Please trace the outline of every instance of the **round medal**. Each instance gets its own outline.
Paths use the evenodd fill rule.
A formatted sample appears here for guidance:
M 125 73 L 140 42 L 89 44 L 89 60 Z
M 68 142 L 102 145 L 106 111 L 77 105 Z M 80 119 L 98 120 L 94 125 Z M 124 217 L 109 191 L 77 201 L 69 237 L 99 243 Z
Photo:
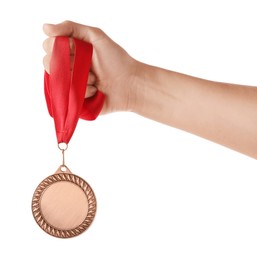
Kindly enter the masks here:
M 53 236 L 61 238 L 68 238 L 76 236 L 87 230 L 93 221 L 96 213 L 96 199 L 93 191 L 89 184 L 80 177 L 73 174 L 65 165 L 61 165 L 55 173 L 42 181 L 35 190 L 32 202 L 32 209 L 33 215 L 37 223 L 44 231 Z
M 53 236 L 63 238 L 68 238 L 76 236 L 88 229 L 94 219 L 96 212 L 96 201 L 94 193 L 92 189 L 86 181 L 72 173 L 65 164 L 64 157 L 64 153 L 75 130 L 79 118 L 90 120 L 94 120 L 100 113 L 104 103 L 105 98 L 103 93 L 99 91 L 91 99 L 85 99 L 87 81 L 91 65 L 93 46 L 89 43 L 73 38 L 59 36 L 55 38 L 50 64 L 50 74 L 45 71 L 44 78 L 44 90 L 48 111 L 52 118 L 53 116 L 58 146 L 62 153 L 63 160 L 61 165 L 54 174 L 46 178 L 39 184 L 34 193 L 32 201 L 32 210 L 34 218 L 40 227 L 47 233 Z M 71 60 L 70 43 L 71 39 L 74 46 L 73 60 Z

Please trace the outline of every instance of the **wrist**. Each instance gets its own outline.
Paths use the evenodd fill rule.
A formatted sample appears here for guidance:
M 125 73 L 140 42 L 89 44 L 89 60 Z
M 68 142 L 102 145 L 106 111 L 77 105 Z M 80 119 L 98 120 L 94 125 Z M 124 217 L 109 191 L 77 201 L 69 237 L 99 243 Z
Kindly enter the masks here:
M 180 107 L 180 101 L 181 96 L 177 88 L 177 82 L 178 74 L 174 72 L 170 71 L 157 67 L 142 63 L 137 61 L 134 66 L 132 84 L 129 84 L 130 89 L 128 97 L 129 103 L 128 110 L 150 119 L 166 124 L 173 126 L 176 120 L 176 114 Z
M 131 111 L 138 114 L 142 114 L 144 110 L 147 110 L 147 105 L 149 97 L 150 92 L 153 92 L 149 89 L 151 88 L 150 84 L 152 83 L 151 77 L 154 75 L 151 75 L 151 66 L 148 65 L 140 62 L 138 62 L 135 70 L 132 88 L 131 89 L 131 94 L 130 96 L 132 100 L 131 105 Z
M 135 96 L 134 107 L 133 112 L 148 118 L 164 123 L 169 123 L 169 125 L 172 120 L 175 103 L 175 96 L 173 84 L 171 84 L 173 76 L 173 72 L 157 67 L 141 63 L 139 63 L 136 75 L 134 93 L 135 91 L 134 98 Z M 169 113 L 166 112 L 169 111 Z
M 147 65 L 136 60 L 133 60 L 131 68 L 129 77 L 127 77 L 126 81 L 126 85 L 125 89 L 129 89 L 128 90 L 126 94 L 126 104 L 125 111 L 127 111 L 137 113 L 141 110 L 142 105 L 142 101 L 144 98 L 144 91 L 145 85 L 147 85 L 145 81 L 145 75 L 148 65 Z

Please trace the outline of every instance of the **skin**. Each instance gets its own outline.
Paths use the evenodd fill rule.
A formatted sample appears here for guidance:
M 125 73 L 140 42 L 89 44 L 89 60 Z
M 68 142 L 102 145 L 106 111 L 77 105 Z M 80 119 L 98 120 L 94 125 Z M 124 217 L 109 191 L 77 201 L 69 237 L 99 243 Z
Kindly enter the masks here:
M 91 71 L 88 80 L 86 98 L 95 94 L 97 88 L 107 95 L 102 114 L 118 111 L 131 111 L 145 117 L 176 128 L 186 131 L 237 151 L 253 158 L 257 159 L 257 87 L 247 86 L 211 81 L 144 64 L 131 57 L 127 52 L 111 39 L 100 29 L 67 21 L 56 25 L 45 24 L 43 30 L 48 37 L 44 42 L 43 46 L 46 53 L 44 60 L 44 67 L 49 73 L 49 63 L 55 36 L 67 36 L 77 38 L 92 43 L 94 48 Z M 73 53 L 71 45 L 71 59 Z

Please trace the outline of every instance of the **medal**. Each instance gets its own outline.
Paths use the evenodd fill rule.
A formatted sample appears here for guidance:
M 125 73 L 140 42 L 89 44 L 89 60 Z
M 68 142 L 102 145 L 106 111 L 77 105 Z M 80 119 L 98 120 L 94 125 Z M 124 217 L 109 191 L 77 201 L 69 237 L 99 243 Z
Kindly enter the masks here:
M 92 97 L 88 99 L 84 99 L 87 83 L 88 74 L 90 69 L 92 53 L 93 48 L 91 44 L 76 39 L 72 39 L 74 46 L 74 64 L 71 64 L 70 57 L 70 39 L 67 37 L 56 37 L 53 49 L 50 65 L 50 75 L 45 71 L 44 85 L 45 97 L 49 113 L 54 119 L 56 135 L 59 149 L 62 151 L 62 163 L 53 174 L 44 179 L 38 186 L 35 191 L 32 200 L 32 212 L 35 220 L 40 227 L 47 233 L 53 236 L 61 238 L 68 238 L 76 236 L 87 230 L 93 221 L 96 213 L 96 200 L 94 192 L 88 183 L 82 178 L 72 173 L 65 163 L 65 152 L 68 147 L 68 144 L 74 132 L 79 118 L 87 120 L 94 120 L 100 113 L 105 99 L 104 95 L 99 91 Z

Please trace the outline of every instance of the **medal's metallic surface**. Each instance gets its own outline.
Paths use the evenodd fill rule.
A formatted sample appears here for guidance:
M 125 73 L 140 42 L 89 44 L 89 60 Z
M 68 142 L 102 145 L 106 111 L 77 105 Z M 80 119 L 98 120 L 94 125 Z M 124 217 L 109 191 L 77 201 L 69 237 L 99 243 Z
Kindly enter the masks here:
M 76 236 L 87 230 L 93 221 L 96 213 L 96 199 L 93 191 L 87 182 L 80 177 L 73 174 L 66 165 L 61 165 L 54 174 L 46 178 L 39 184 L 34 193 L 32 201 L 32 211 L 36 222 L 44 231 L 53 236 L 61 238 L 68 238 Z

